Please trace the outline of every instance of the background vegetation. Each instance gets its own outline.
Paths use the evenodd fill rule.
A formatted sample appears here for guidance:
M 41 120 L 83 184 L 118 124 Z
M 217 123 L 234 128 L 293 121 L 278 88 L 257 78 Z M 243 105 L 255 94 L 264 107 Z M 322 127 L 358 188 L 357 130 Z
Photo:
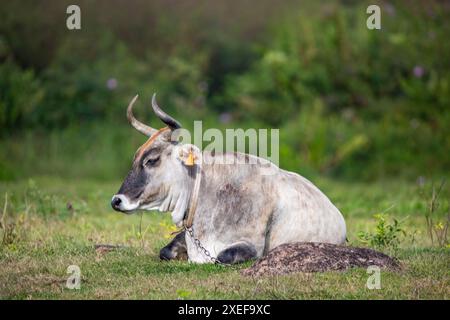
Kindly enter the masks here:
M 78 1 L 82 11 L 82 31 L 69 31 L 65 26 L 67 1 L 26 1 L 2 2 L 0 29 L 0 179 L 13 179 L 42 174 L 72 177 L 116 178 L 126 172 L 132 153 L 143 139 L 128 126 L 124 113 L 127 103 L 134 94 L 140 93 L 139 115 L 158 127 L 162 125 L 150 114 L 149 101 L 152 92 L 158 92 L 160 104 L 176 115 L 186 127 L 191 128 L 193 119 L 204 119 L 206 127 L 281 128 L 281 166 L 312 176 L 318 172 L 343 178 L 372 179 L 399 175 L 415 179 L 421 175 L 437 175 L 448 172 L 450 167 L 450 61 L 450 44 L 447 40 L 450 29 L 448 4 L 432 1 L 382 2 L 382 30 L 372 31 L 366 28 L 366 3 L 359 1 L 328 1 L 323 3 L 290 1 L 231 2 L 227 1 Z
M 208 298 L 449 298 L 450 266 L 448 237 L 450 192 L 447 184 L 439 184 L 450 176 L 450 4 L 443 1 L 278 1 L 112 0 L 44 1 L 21 0 L 0 2 L 0 264 L 0 298 Z M 163 264 L 157 260 L 158 250 L 170 240 L 170 217 L 154 213 L 125 217 L 112 212 L 108 202 L 128 170 L 134 151 L 146 140 L 126 123 L 125 106 L 136 93 L 140 94 L 136 115 L 156 127 L 163 127 L 150 111 L 150 96 L 157 91 L 160 105 L 188 128 L 193 128 L 193 120 L 203 120 L 203 128 L 280 128 L 280 167 L 300 173 L 315 182 L 346 216 L 350 244 L 370 246 L 399 257 L 406 268 L 402 274 L 383 273 L 381 292 L 367 290 L 365 269 L 340 274 L 300 275 L 259 280 L 243 279 L 238 272 L 242 265 L 225 270 L 217 266 L 195 266 L 182 262 Z M 69 264 L 80 264 L 83 276 L 81 292 L 65 289 L 66 269 Z M 366 29 L 366 7 L 377 2 L 382 9 L 382 30 Z M 66 7 L 75 3 L 81 7 L 82 30 L 66 30 Z M 124 245 L 124 249 L 108 252 L 93 249 L 100 243 Z

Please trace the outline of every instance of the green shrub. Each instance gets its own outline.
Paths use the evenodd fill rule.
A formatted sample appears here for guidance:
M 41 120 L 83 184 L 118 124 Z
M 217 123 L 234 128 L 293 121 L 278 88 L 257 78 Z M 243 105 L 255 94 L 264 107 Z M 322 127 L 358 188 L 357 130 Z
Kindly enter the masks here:
M 377 214 L 373 216 L 377 222 L 374 233 L 361 231 L 357 234 L 360 241 L 374 248 L 382 250 L 385 249 L 390 250 L 395 252 L 398 248 L 401 241 L 401 236 L 405 236 L 406 234 L 405 230 L 402 227 L 402 222 L 394 218 L 392 220 L 392 224 L 387 221 L 388 217 L 384 214 Z

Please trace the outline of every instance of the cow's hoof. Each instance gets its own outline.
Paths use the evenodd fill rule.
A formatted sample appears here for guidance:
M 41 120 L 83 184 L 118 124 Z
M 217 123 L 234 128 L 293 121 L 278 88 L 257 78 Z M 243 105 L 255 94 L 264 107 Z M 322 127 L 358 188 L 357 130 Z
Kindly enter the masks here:
M 160 254 L 159 256 L 161 260 L 170 260 L 175 258 L 174 255 L 171 250 L 166 247 L 165 247 L 160 250 Z
M 172 260 L 188 260 L 188 256 L 186 251 L 182 251 L 174 252 L 171 250 L 165 247 L 166 248 L 161 249 L 160 254 L 159 256 L 161 260 L 165 261 Z
M 175 236 L 175 238 L 166 246 L 160 250 L 160 259 L 163 260 L 174 260 L 172 259 L 181 260 L 187 260 L 188 258 L 186 245 L 185 238 L 185 232 L 183 231 Z
M 256 249 L 252 246 L 248 244 L 244 243 L 240 243 L 232 246 L 220 252 L 217 258 L 218 261 L 225 264 L 234 264 L 239 263 L 255 258 L 257 255 Z

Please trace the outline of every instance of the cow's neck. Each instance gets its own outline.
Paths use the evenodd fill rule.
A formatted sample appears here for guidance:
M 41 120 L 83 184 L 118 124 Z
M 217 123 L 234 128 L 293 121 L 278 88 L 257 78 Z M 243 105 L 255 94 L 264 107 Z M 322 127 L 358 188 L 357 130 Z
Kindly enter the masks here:
M 191 172 L 192 173 L 194 177 L 194 181 L 189 207 L 186 214 L 184 218 L 183 225 L 185 228 L 189 228 L 192 226 L 195 213 L 197 206 L 200 188 L 202 172 L 200 163 L 198 163 L 190 168 Z
M 189 172 L 189 176 L 191 177 L 189 185 L 187 188 L 183 188 L 183 191 L 188 190 L 188 192 L 184 192 L 179 196 L 177 197 L 175 206 L 172 212 L 172 221 L 179 227 L 188 228 L 192 226 L 195 212 L 197 207 L 198 200 L 201 182 L 201 178 L 202 172 L 200 163 L 188 168 Z

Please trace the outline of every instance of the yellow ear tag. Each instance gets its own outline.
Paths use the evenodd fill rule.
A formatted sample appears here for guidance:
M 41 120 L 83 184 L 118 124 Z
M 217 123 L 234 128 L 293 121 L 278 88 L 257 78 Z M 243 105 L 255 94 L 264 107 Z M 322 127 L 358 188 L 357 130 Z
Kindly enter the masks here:
M 194 155 L 192 151 L 193 150 L 190 150 L 187 158 L 185 162 L 185 165 L 188 166 L 193 166 L 194 164 Z

